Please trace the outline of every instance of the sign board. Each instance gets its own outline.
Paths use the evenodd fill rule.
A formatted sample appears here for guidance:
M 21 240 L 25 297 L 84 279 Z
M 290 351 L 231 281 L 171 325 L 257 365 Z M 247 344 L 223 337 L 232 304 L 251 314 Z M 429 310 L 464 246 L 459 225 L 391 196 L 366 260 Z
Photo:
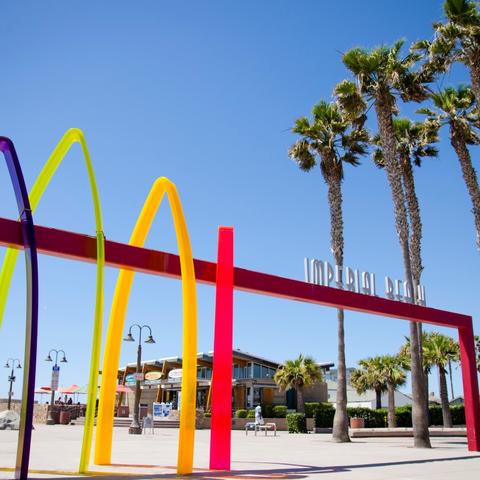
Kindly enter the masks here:
M 159 380 L 162 376 L 163 375 L 162 372 L 158 371 L 152 371 L 145 374 L 145 379 L 148 380 Z
M 153 418 L 160 418 L 164 416 L 163 413 L 163 406 L 165 406 L 158 402 L 154 402 L 153 405 L 152 412 L 153 410 Z
M 168 377 L 171 381 L 176 382 L 181 380 L 182 376 L 182 369 L 174 369 L 169 372 Z
M 130 374 L 126 376 L 125 380 L 125 384 L 130 386 L 135 385 L 136 381 L 135 382 L 134 374 Z
M 50 386 L 52 391 L 54 391 L 58 390 L 59 382 L 59 377 L 60 367 L 54 365 L 52 368 L 51 384 Z
M 133 376 L 136 382 L 137 381 L 143 381 L 144 379 L 144 374 L 139 372 L 140 373 L 134 373 Z
M 376 281 L 375 274 L 370 272 L 337 265 L 333 266 L 327 261 L 305 258 L 304 260 L 305 282 L 314 284 L 341 289 L 373 296 L 377 296 Z M 385 278 L 385 296 L 390 299 L 410 303 L 416 300 L 417 305 L 426 306 L 425 287 L 417 284 L 415 292 L 411 292 L 406 281 L 398 280 L 394 280 L 387 276 Z

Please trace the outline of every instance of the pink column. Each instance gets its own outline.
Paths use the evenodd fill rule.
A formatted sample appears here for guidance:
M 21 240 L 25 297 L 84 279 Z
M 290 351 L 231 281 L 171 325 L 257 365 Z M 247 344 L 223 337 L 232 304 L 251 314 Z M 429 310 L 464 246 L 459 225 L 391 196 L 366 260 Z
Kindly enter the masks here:
M 230 470 L 231 434 L 232 371 L 233 310 L 233 239 L 234 233 L 232 227 L 219 227 L 218 238 L 218 251 L 216 281 L 216 295 L 214 341 L 214 350 L 212 384 L 212 405 L 210 451 L 210 469 L 221 470 Z
M 467 433 L 468 451 L 480 451 L 480 406 L 476 364 L 474 339 L 472 322 L 471 320 L 469 325 L 459 328 L 460 357 L 464 392 L 465 414 Z

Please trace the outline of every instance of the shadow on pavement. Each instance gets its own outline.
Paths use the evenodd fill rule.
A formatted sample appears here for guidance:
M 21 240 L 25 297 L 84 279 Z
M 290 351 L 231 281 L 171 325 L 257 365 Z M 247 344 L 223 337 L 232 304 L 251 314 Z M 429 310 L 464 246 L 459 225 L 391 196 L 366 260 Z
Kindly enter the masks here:
M 428 459 L 373 463 L 333 466 L 326 465 L 320 466 L 290 464 L 266 462 L 248 462 L 249 464 L 253 463 L 271 465 L 278 465 L 278 468 L 234 470 L 226 472 L 224 471 L 199 471 L 187 476 L 180 476 L 175 473 L 161 474 L 138 474 L 120 473 L 116 476 L 109 473 L 93 472 L 91 476 L 99 477 L 105 480 L 124 480 L 127 478 L 143 479 L 147 480 L 160 479 L 194 478 L 199 480 L 216 479 L 247 479 L 255 480 L 278 479 L 301 479 L 313 474 L 338 473 L 352 471 L 365 468 L 376 468 L 407 465 L 417 465 L 451 461 L 462 461 L 476 459 L 480 458 L 480 455 L 451 457 Z M 59 480 L 79 480 L 87 477 L 73 474 L 68 476 L 62 475 L 51 477 Z M 32 480 L 46 478 L 43 476 L 37 476 L 33 473 L 28 477 Z M 237 463 L 248 463 L 246 462 L 234 462 Z

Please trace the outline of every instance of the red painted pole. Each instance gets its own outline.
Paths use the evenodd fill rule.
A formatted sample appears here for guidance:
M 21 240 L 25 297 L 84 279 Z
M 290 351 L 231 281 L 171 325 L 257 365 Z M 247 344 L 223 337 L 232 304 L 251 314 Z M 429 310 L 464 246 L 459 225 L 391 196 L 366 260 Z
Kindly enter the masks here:
M 476 364 L 474 338 L 472 321 L 468 326 L 463 326 L 458 329 L 459 334 L 460 356 L 464 392 L 465 414 L 467 433 L 468 451 L 480 451 L 480 403 Z
M 231 412 L 232 390 L 232 355 L 233 333 L 233 250 L 233 227 L 219 227 L 218 238 L 218 252 L 216 282 L 216 295 L 214 341 L 213 373 L 212 378 L 212 405 L 210 451 L 210 469 L 217 470 L 230 470 L 231 442 Z

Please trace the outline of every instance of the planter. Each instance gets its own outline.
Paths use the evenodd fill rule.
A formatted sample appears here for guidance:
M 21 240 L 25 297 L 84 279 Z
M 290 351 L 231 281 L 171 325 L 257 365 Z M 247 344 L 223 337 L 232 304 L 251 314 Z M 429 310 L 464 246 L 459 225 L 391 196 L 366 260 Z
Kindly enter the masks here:
M 365 424 L 364 418 L 358 417 L 354 417 L 350 418 L 350 427 L 353 428 L 364 428 Z

